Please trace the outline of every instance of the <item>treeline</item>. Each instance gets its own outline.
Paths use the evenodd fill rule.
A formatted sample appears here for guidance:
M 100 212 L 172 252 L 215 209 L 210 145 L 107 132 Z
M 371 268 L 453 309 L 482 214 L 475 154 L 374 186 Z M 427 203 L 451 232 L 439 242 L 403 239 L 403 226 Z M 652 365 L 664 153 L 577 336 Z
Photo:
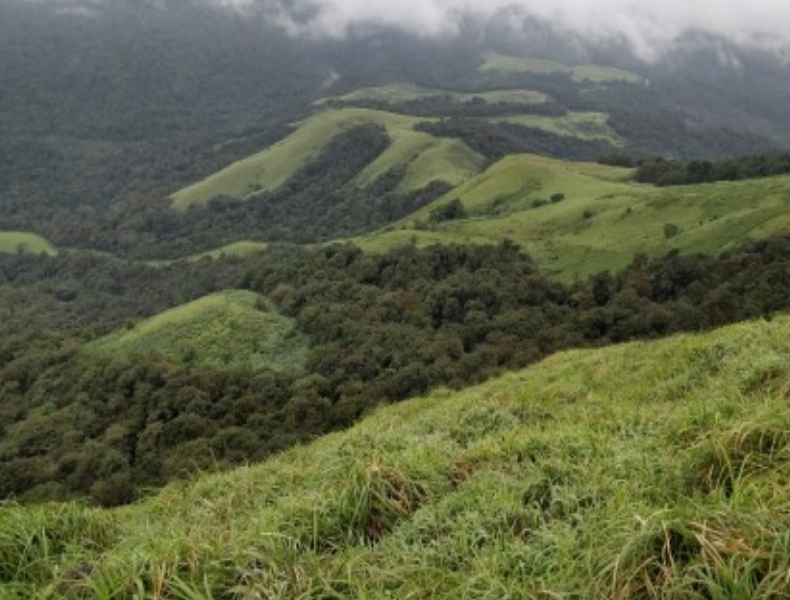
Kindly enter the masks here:
M 408 215 L 447 192 L 449 185 L 436 180 L 417 192 L 402 193 L 396 189 L 405 175 L 405 167 L 391 168 L 365 188 L 358 187 L 352 180 L 391 144 L 385 128 L 372 124 L 354 127 L 337 135 L 316 158 L 305 164 L 282 188 L 272 191 L 249 190 L 251 196 L 245 200 L 219 196 L 204 206 L 195 206 L 182 213 L 173 210 L 168 200 L 157 194 L 121 195 L 109 210 L 98 210 L 85 205 L 53 207 L 20 201 L 8 206 L 9 215 L 0 217 L 0 230 L 36 230 L 59 246 L 95 249 L 126 257 L 140 259 L 175 258 L 192 255 L 243 239 L 256 239 L 271 242 L 310 243 L 354 235 L 377 228 Z M 56 222 L 43 214 L 50 210 L 59 217 Z
M 534 103 L 498 101 L 491 102 L 480 96 L 465 100 L 459 100 L 450 94 L 437 94 L 414 99 L 396 102 L 370 99 L 344 100 L 331 100 L 328 105 L 339 108 L 350 106 L 385 111 L 414 116 L 448 118 L 479 118 L 520 115 L 563 116 L 569 112 L 562 105 L 553 101 Z
M 252 256 L 244 258 L 228 257 L 221 260 L 204 259 L 192 262 L 183 261 L 167 264 L 149 264 L 112 258 L 89 252 L 64 252 L 56 256 L 41 256 L 25 254 L 0 254 L 0 338 L 5 339 L 15 336 L 32 336 L 48 333 L 79 335 L 84 338 L 92 337 L 220 290 L 235 287 L 256 258 Z
M 276 246 L 254 259 L 234 283 L 268 296 L 311 340 L 304 368 L 283 372 L 247 368 L 197 369 L 174 356 L 99 358 L 79 350 L 84 339 L 62 334 L 2 337 L 0 353 L 0 496 L 32 500 L 86 496 L 104 505 L 134 500 L 142 491 L 198 469 L 222 468 L 260 458 L 289 445 L 348 425 L 380 403 L 399 401 L 439 386 L 458 388 L 533 362 L 560 349 L 598 345 L 708 328 L 742 319 L 769 315 L 790 307 L 790 236 L 745 245 L 718 257 L 670 255 L 653 261 L 638 256 L 621 274 L 604 273 L 570 286 L 547 280 L 515 245 L 404 247 L 381 256 L 369 256 L 350 244 L 311 250 Z
M 443 119 L 437 122 L 417 124 L 416 129 L 441 137 L 451 137 L 461 139 L 464 143 L 490 160 L 495 161 L 511 154 L 532 153 L 568 159 L 585 160 L 593 160 L 612 151 L 612 145 L 604 141 L 594 140 L 585 140 L 570 136 L 562 136 L 539 129 L 510 123 L 495 123 L 466 119 Z
M 635 177 L 636 181 L 661 186 L 670 186 L 696 184 L 720 181 L 734 181 L 784 175 L 790 173 L 790 152 L 761 154 L 725 159 L 716 161 L 698 160 L 686 162 L 659 158 L 646 159 L 638 162 Z

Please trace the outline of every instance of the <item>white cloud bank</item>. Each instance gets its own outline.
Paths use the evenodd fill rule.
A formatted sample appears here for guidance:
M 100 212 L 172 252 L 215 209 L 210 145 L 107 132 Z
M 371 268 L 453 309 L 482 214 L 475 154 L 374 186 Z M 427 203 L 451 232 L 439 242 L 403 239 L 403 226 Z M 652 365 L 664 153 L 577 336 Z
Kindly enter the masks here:
M 521 14 L 549 21 L 559 27 L 595 39 L 606 39 L 615 36 L 627 42 L 640 54 L 647 56 L 671 45 L 683 32 L 694 29 L 724 36 L 740 44 L 770 47 L 790 47 L 790 1 L 786 0 L 302 0 L 319 7 L 308 29 L 341 36 L 353 25 L 366 22 L 391 25 L 427 34 L 451 31 L 464 14 L 487 18 L 501 11 L 515 8 Z M 229 4 L 250 4 L 260 0 L 216 0 Z
M 291 30 L 341 36 L 356 24 L 369 23 L 393 26 L 428 35 L 452 31 L 465 16 L 489 18 L 502 11 L 513 10 L 514 24 L 519 16 L 529 16 L 552 22 L 557 27 L 597 40 L 617 38 L 626 42 L 639 54 L 648 59 L 668 47 L 682 34 L 691 29 L 724 36 L 738 44 L 785 50 L 790 48 L 790 0 L 195 0 L 244 9 L 258 6 L 268 10 Z M 20 0 L 31 2 L 51 2 L 63 5 L 98 5 L 104 0 Z M 297 23 L 287 18 L 289 12 L 301 15 Z

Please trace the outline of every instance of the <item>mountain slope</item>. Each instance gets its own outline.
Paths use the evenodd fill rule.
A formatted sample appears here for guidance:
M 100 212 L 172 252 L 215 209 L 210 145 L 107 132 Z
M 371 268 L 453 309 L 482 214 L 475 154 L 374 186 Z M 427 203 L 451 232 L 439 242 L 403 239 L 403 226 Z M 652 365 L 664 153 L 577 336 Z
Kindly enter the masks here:
M 406 192 L 420 189 L 434 180 L 442 180 L 455 185 L 478 173 L 482 166 L 482 158 L 458 141 L 439 139 L 412 129 L 424 119 L 386 112 L 355 108 L 320 113 L 300 123 L 292 134 L 276 144 L 256 154 L 237 162 L 199 182 L 172 194 L 174 208 L 182 210 L 192 205 L 203 205 L 216 195 L 244 198 L 255 192 L 276 190 L 282 186 L 326 147 L 337 135 L 361 125 L 374 124 L 385 128 L 393 143 L 382 155 L 359 174 L 357 181 L 363 188 L 392 167 L 403 167 L 406 171 L 400 190 Z
M 790 555 L 786 548 L 789 455 L 790 317 L 744 324 L 702 335 L 557 355 L 531 368 L 452 395 L 446 391 L 378 411 L 348 432 L 332 435 L 256 466 L 169 487 L 148 502 L 109 512 L 77 506 L 4 507 L 0 513 L 0 590 L 5 598 L 114 597 L 134 594 L 188 599 L 271 597 L 528 598 L 545 596 L 638 598 L 763 597 L 783 593 Z
M 615 270 L 626 266 L 638 252 L 658 256 L 677 248 L 685 252 L 715 253 L 751 238 L 761 238 L 784 231 L 790 226 L 788 196 L 790 177 L 782 176 L 762 179 L 662 188 L 630 183 L 628 170 L 589 163 L 575 163 L 531 155 L 506 157 L 480 175 L 409 217 L 376 233 L 357 238 L 364 248 L 377 251 L 414 241 L 420 244 L 443 242 L 497 242 L 507 237 L 518 243 L 550 274 L 565 281 L 607 270 Z M 442 212 L 454 202 L 460 202 L 463 210 L 449 219 Z M 562 194 L 560 201 L 550 201 L 557 194 Z
M 249 291 L 235 290 L 212 294 L 187 304 L 160 313 L 150 318 L 87 344 L 84 352 L 120 359 L 126 355 L 131 359 L 143 357 L 162 356 L 196 365 L 217 367 L 244 366 L 278 368 L 298 367 L 304 362 L 307 346 L 306 339 L 295 331 L 295 322 L 282 316 L 260 296 Z

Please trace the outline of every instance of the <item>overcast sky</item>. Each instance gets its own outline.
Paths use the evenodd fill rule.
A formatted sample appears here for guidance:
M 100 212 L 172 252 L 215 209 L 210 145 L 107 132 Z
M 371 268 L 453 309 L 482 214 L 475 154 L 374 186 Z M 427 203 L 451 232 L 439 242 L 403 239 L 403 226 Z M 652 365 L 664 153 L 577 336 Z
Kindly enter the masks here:
M 724 35 L 741 43 L 758 43 L 771 46 L 790 45 L 790 0 L 308 0 L 320 4 L 322 8 L 315 24 L 321 30 L 341 35 L 353 23 L 367 21 L 392 24 L 427 33 L 447 31 L 455 21 L 453 14 L 470 13 L 487 17 L 498 11 L 515 5 L 528 14 L 553 21 L 563 27 L 595 38 L 616 35 L 627 40 L 644 55 L 671 43 L 683 31 L 693 28 Z M 227 2 L 253 2 L 257 0 L 216 0 Z
M 308 12 L 316 14 L 308 30 L 342 36 L 351 25 L 361 22 L 372 22 L 397 26 L 426 34 L 451 32 L 459 14 L 471 14 L 487 17 L 515 5 L 522 13 L 548 20 L 566 29 L 594 38 L 608 38 L 614 35 L 629 42 L 642 56 L 649 57 L 668 47 L 683 31 L 693 28 L 724 35 L 740 44 L 757 44 L 762 46 L 790 48 L 790 0 L 207 0 L 215 3 L 241 7 L 251 4 L 274 6 L 282 2 L 320 6 L 320 10 Z M 102 0 L 24 0 L 35 2 L 56 2 L 62 5 L 75 4 L 100 4 Z

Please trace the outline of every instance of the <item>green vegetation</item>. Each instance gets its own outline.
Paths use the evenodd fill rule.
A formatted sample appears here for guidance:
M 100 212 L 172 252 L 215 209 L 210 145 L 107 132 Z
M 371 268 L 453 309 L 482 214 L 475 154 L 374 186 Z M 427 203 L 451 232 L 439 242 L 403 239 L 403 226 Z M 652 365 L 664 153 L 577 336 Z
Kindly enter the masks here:
M 360 101 L 374 101 L 390 103 L 395 105 L 416 100 L 444 96 L 458 102 L 484 101 L 488 103 L 501 103 L 526 105 L 541 104 L 549 101 L 549 96 L 545 93 L 527 89 L 497 90 L 469 93 L 464 93 L 455 91 L 434 89 L 414 85 L 395 84 L 385 86 L 362 88 L 348 94 L 321 99 L 315 104 L 322 105 L 335 102 L 352 103 Z
M 441 180 L 456 184 L 479 172 L 483 159 L 459 143 L 434 138 L 426 134 L 413 131 L 413 127 L 424 119 L 367 109 L 349 108 L 320 113 L 299 124 L 294 132 L 283 140 L 259 153 L 235 163 L 204 180 L 177 192 L 172 197 L 174 207 L 182 211 L 193 205 L 201 205 L 218 196 L 227 196 L 243 199 L 260 192 L 277 190 L 312 160 L 316 159 L 324 148 L 338 135 L 363 125 L 377 125 L 384 127 L 391 140 L 391 147 L 359 175 L 359 185 L 368 185 L 378 176 L 390 169 L 399 167 L 407 169 L 400 190 L 406 193 L 420 189 L 432 180 Z
M 490 71 L 510 73 L 524 73 L 544 75 L 557 74 L 567 74 L 575 81 L 581 83 L 587 82 L 601 84 L 615 82 L 642 83 L 644 79 L 637 75 L 621 69 L 597 65 L 582 65 L 570 66 L 549 60 L 508 56 L 492 52 L 484 54 L 484 61 L 480 68 L 481 71 Z
M 609 115 L 603 113 L 589 112 L 570 112 L 565 116 L 522 115 L 499 117 L 492 117 L 487 120 L 493 123 L 509 123 L 542 130 L 562 136 L 572 137 L 584 140 L 599 140 L 607 142 L 614 146 L 622 146 L 624 141 L 608 124 Z
M 56 293 L 56 306 L 69 306 L 65 332 L 44 334 L 23 326 L 24 336 L 0 337 L 0 379 L 3 383 L 0 410 L 0 495 L 29 502 L 83 497 L 106 506 L 130 502 L 147 490 L 199 469 L 220 469 L 259 459 L 321 434 L 347 427 L 382 403 L 395 402 L 444 386 L 457 389 L 527 365 L 564 349 L 670 335 L 674 332 L 705 329 L 790 309 L 790 235 L 741 246 L 719 257 L 667 255 L 655 261 L 639 256 L 620 274 L 602 273 L 569 286 L 548 280 L 514 244 L 405 247 L 373 257 L 348 244 L 300 250 L 275 246 L 250 258 L 201 263 L 206 272 L 180 273 L 196 267 L 195 262 L 161 268 L 94 264 L 91 273 L 115 292 L 113 311 L 99 311 L 81 299 L 90 288 L 65 288 L 68 274 L 85 265 L 84 257 L 9 257 L 1 272 L 41 278 L 40 290 Z M 214 296 L 141 322 L 86 345 L 87 326 L 72 331 L 81 320 L 94 327 L 132 308 L 146 308 L 163 300 L 138 293 L 150 270 L 154 280 L 172 267 L 169 295 L 188 295 L 196 277 L 211 286 L 235 272 L 236 283 L 269 298 L 291 322 L 254 313 L 267 303 L 246 291 Z M 454 201 L 431 217 L 440 225 L 466 217 L 466 207 Z M 31 294 L 25 302 L 51 319 L 56 313 L 39 294 Z M 0 322 L 4 330 L 19 326 L 15 313 Z M 246 354 L 262 353 L 261 344 L 272 360 Z M 100 307 L 109 296 L 97 294 Z M 299 340 L 310 346 L 300 353 Z
M 183 261 L 190 262 L 197 262 L 206 259 L 221 259 L 231 257 L 238 257 L 243 258 L 266 249 L 268 244 L 262 242 L 257 242 L 249 240 L 240 240 L 217 248 L 175 260 L 157 260 L 145 261 L 149 264 L 155 266 L 176 264 Z
M 205 365 L 219 367 L 244 366 L 254 368 L 265 367 L 275 369 L 298 368 L 303 365 L 307 348 L 307 340 L 295 331 L 295 322 L 278 314 L 276 308 L 253 292 L 237 290 L 217 293 L 169 310 L 85 345 L 85 351 L 118 359 L 162 356 L 182 361 L 196 366 Z
M 790 177 L 785 176 L 736 182 L 726 182 L 683 187 L 657 188 L 635 184 L 629 181 L 631 170 L 589 163 L 575 163 L 528 155 L 505 158 L 480 175 L 410 217 L 381 231 L 357 239 L 363 248 L 378 252 L 413 240 L 418 244 L 499 241 L 507 237 L 522 246 L 546 272 L 559 279 L 569 281 L 608 269 L 622 268 L 638 253 L 659 256 L 673 249 L 712 254 L 751 238 L 756 239 L 787 230 Z M 440 227 L 425 231 L 431 211 L 458 198 L 470 214 L 470 219 L 446 221 Z M 548 200 L 553 193 L 565 193 L 565 201 L 534 210 L 534 201 Z M 670 221 L 678 228 L 678 235 L 666 237 L 663 226 Z
M 51 243 L 41 236 L 28 232 L 14 232 L 0 231 L 0 253 L 22 253 L 35 254 L 44 253 L 50 255 L 57 254 L 57 250 Z
M 5 598 L 128 597 L 199 599 L 270 597 L 462 598 L 603 597 L 625 598 L 768 597 L 783 595 L 790 556 L 786 550 L 788 449 L 787 391 L 790 387 L 790 318 L 734 326 L 710 334 L 558 355 L 532 368 L 456 394 L 445 391 L 379 411 L 350 430 L 289 451 L 262 464 L 170 486 L 158 496 L 132 507 L 106 511 L 71 504 L 28 508 L 7 505 L 0 509 L 1 590 Z
M 395 189 L 396 193 L 408 193 L 426 188 L 432 181 L 442 181 L 453 186 L 463 183 L 483 171 L 484 159 L 458 140 L 437 138 L 426 133 L 405 129 L 389 130 L 392 141 L 390 147 L 364 169 L 355 179 L 355 183 L 364 189 L 374 184 L 377 179 L 393 169 L 402 169 L 405 173 Z

